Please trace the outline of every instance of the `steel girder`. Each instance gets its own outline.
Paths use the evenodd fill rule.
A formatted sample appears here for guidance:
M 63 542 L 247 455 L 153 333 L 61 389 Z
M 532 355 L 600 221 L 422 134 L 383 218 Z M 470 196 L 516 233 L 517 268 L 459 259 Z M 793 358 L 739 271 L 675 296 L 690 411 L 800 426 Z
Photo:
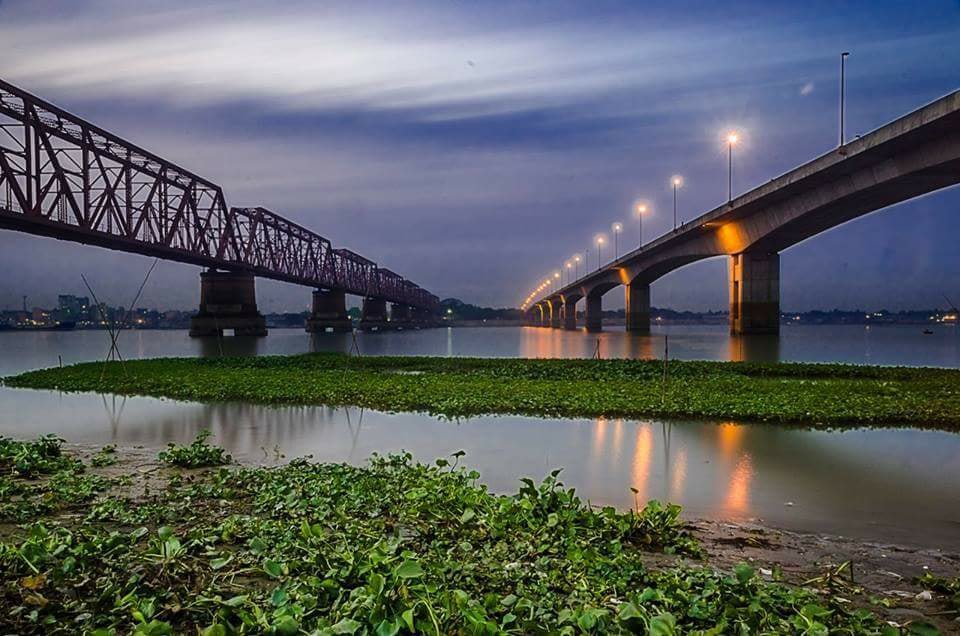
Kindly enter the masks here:
M 329 240 L 262 207 L 247 208 L 227 207 L 221 187 L 5 82 L 0 79 L 0 227 L 209 267 L 250 272 L 258 276 L 315 287 L 341 290 L 355 295 L 381 297 L 389 301 L 433 310 L 439 300 L 398 275 L 349 250 L 332 248 Z

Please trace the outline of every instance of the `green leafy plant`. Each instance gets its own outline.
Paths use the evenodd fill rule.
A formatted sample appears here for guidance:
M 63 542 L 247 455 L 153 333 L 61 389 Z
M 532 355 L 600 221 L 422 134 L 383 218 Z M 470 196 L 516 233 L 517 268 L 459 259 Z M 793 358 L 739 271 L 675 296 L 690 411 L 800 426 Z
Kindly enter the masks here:
M 650 501 L 640 512 L 590 507 L 560 481 L 560 470 L 539 481 L 525 479 L 513 495 L 494 495 L 478 482 L 480 474 L 458 465 L 462 452 L 430 464 L 416 463 L 409 454 L 375 455 L 365 467 L 297 460 L 275 468 L 223 468 L 180 478 L 175 465 L 168 485 L 141 501 L 111 492 L 102 498 L 77 498 L 75 514 L 59 520 L 53 511 L 35 510 L 23 526 L 0 539 L 0 633 L 199 634 L 569 634 L 585 633 L 712 634 L 896 634 L 879 616 L 833 594 L 761 580 L 747 564 L 728 571 L 682 561 L 660 567 L 644 565 L 646 555 L 666 552 L 702 559 L 702 551 L 683 527 L 677 507 Z
M 159 460 L 170 465 L 189 468 L 214 467 L 232 463 L 232 458 L 223 448 L 208 444 L 207 439 L 213 434 L 208 430 L 201 430 L 189 446 L 185 446 L 169 443 L 166 451 L 161 451 L 158 455 Z
M 111 444 L 103 447 L 91 458 L 90 463 L 92 467 L 105 467 L 115 464 L 117 460 L 116 455 L 116 445 Z

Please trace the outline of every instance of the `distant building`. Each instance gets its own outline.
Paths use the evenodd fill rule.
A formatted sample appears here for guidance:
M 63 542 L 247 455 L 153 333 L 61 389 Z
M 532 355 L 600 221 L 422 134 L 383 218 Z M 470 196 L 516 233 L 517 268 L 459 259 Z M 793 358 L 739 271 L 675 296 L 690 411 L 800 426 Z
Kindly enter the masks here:
M 78 322 L 89 318 L 89 298 L 70 295 L 58 295 L 58 306 L 54 313 L 54 319 L 58 322 Z

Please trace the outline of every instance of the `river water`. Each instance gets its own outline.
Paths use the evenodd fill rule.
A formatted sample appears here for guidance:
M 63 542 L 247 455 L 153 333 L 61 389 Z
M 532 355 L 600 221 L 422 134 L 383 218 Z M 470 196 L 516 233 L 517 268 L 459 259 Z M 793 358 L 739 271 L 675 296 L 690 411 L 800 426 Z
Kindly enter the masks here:
M 417 414 L 389 414 L 370 410 L 188 403 L 164 400 L 0 388 L 0 435 L 26 438 L 53 431 L 73 443 L 163 446 L 170 441 L 189 442 L 201 429 L 212 429 L 215 441 L 240 458 L 267 462 L 309 454 L 318 460 L 364 462 L 372 452 L 408 450 L 423 461 L 466 450 L 465 463 L 481 471 L 483 481 L 497 492 L 515 491 L 519 477 L 541 478 L 554 468 L 564 468 L 560 478 L 592 503 L 629 508 L 638 499 L 656 498 L 683 504 L 686 517 L 760 521 L 771 526 L 958 550 L 960 546 L 960 434 L 891 428 L 834 432 L 793 430 L 764 425 L 708 421 L 550 419 L 504 416 L 471 418 L 454 422 Z M 357 346 L 364 355 L 457 355 L 548 357 L 590 357 L 599 348 L 602 357 L 660 357 L 668 334 L 670 357 L 685 359 L 787 360 L 960 367 L 960 332 L 944 327 L 927 336 L 914 326 L 797 326 L 785 328 L 780 338 L 730 338 L 724 326 L 674 326 L 658 328 L 647 338 L 612 329 L 599 335 L 537 328 L 465 328 L 357 335 Z M 182 331 L 146 331 L 121 333 L 119 346 L 125 357 L 251 355 L 350 349 L 352 337 L 329 334 L 311 337 L 300 330 L 274 330 L 264 339 L 195 340 Z M 104 332 L 0 332 L 0 374 L 103 358 L 110 342 Z

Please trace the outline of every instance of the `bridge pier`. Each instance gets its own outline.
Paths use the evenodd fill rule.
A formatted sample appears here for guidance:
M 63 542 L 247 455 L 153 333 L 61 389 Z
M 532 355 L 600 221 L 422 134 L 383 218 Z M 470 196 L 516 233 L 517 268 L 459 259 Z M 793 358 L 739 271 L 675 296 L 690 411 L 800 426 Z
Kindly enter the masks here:
M 778 334 L 780 321 L 779 296 L 779 254 L 774 252 L 745 252 L 731 256 L 729 272 L 730 286 L 730 332 L 735 335 L 750 334 Z
M 563 328 L 566 330 L 577 330 L 576 307 L 577 299 L 572 298 L 568 300 L 565 298 L 564 305 L 564 321 Z
M 411 307 L 403 304 L 392 303 L 390 310 L 390 327 L 396 329 L 407 329 L 412 327 L 413 320 Z
M 602 331 L 602 295 L 598 293 L 595 294 L 591 293 L 586 296 L 585 319 L 587 332 L 598 332 Z
M 626 318 L 625 327 L 628 332 L 645 333 L 650 333 L 650 288 L 647 282 L 632 282 L 625 286 L 625 296 Z
M 550 301 L 550 321 L 549 326 L 552 328 L 557 329 L 561 328 L 562 324 L 561 304 L 559 300 Z
M 361 330 L 368 331 L 382 331 L 388 327 L 386 300 L 379 298 L 365 297 L 363 301 L 361 312 L 361 320 L 359 326 Z
M 346 308 L 345 292 L 338 290 L 317 289 L 312 293 L 312 311 L 306 322 L 305 328 L 307 332 L 313 333 L 322 332 L 351 332 L 353 327 Z
M 193 337 L 222 336 L 225 330 L 232 330 L 235 336 L 267 336 L 265 317 L 258 312 L 255 293 L 255 280 L 252 274 L 237 272 L 209 270 L 201 273 L 201 291 L 199 312 L 191 318 L 189 335 Z

